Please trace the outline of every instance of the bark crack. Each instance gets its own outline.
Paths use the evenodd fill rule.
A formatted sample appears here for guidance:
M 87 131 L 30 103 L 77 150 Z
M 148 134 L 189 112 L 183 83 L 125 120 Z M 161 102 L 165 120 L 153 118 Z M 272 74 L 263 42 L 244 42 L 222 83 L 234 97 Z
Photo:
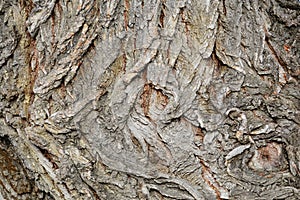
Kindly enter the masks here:
M 221 193 L 218 188 L 219 187 L 220 187 L 216 181 L 215 181 L 213 176 L 212 175 L 210 171 L 210 169 L 207 165 L 203 160 L 199 158 L 201 166 L 202 166 L 202 174 L 201 172 L 202 177 L 209 187 L 211 187 L 215 192 L 217 199 L 217 200 L 221 200 Z

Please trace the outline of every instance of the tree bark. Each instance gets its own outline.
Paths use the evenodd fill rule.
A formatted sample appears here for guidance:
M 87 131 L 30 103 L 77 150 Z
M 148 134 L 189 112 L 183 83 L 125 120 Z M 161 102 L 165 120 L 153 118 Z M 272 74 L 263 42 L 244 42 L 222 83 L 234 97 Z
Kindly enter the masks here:
M 0 199 L 150 199 L 300 199 L 300 120 L 299 107 L 300 45 L 299 41 L 300 5 L 298 0 L 151 0 L 0 0 L 1 31 L 0 38 Z

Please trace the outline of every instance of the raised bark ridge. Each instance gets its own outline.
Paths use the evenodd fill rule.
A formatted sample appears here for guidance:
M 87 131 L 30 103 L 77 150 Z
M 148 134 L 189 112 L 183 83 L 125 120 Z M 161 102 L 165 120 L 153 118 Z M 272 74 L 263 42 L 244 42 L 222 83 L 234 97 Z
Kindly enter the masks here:
M 208 1 L 200 0 L 110 0 L 106 1 L 92 0 L 31 0 L 0 0 L 0 18 L 2 22 L 0 34 L 0 199 L 300 199 L 299 98 L 299 68 L 300 64 L 299 43 L 300 4 L 298 0 L 270 0 L 258 1 L 214 0 Z

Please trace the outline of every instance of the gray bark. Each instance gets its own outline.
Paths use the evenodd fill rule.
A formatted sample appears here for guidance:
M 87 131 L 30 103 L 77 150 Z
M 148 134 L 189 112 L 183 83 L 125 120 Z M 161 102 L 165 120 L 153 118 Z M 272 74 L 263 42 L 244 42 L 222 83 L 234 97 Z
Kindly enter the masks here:
M 0 0 L 0 84 L 0 199 L 226 199 L 300 199 L 300 120 L 299 107 L 300 45 L 299 41 L 300 5 L 299 0 L 199 0 L 30 0 Z

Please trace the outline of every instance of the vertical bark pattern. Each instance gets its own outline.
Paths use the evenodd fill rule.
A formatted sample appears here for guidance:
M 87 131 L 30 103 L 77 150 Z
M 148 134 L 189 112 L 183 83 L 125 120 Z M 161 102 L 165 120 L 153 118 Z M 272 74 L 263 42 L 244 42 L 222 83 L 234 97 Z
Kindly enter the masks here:
M 80 0 L 0 0 L 0 18 L 2 22 L 0 36 L 0 199 L 209 199 L 300 199 L 300 137 L 299 86 L 300 46 L 299 42 L 300 4 L 298 0 L 249 0 L 245 1 L 227 0 Z

